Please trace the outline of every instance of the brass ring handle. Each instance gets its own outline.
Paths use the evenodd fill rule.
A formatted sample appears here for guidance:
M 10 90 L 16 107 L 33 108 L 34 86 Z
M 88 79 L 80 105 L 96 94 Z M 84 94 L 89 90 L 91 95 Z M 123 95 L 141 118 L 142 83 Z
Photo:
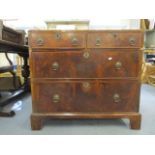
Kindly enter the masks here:
M 90 57 L 90 53 L 88 52 L 84 52 L 83 56 L 86 60 L 87 59 Z
M 52 98 L 53 103 L 59 103 L 60 101 L 60 95 L 58 94 L 54 94 Z
M 75 37 L 73 37 L 71 41 L 72 45 L 74 46 L 78 46 L 79 44 L 79 42 L 77 38 Z
M 44 39 L 42 38 L 37 38 L 36 42 L 38 46 L 42 46 L 44 43 Z
M 54 62 L 52 65 L 52 70 L 56 71 L 57 70 L 59 69 L 59 63 L 58 62 Z
M 136 39 L 134 37 L 130 37 L 132 38 L 129 38 L 129 44 L 132 46 L 134 46 L 136 42 Z
M 83 82 L 82 86 L 83 86 L 84 89 L 89 89 L 91 85 L 90 84 L 89 82 Z
M 123 64 L 119 61 L 118 60 L 115 64 L 115 68 L 118 70 L 121 69 L 122 65 Z
M 97 37 L 95 45 L 98 46 L 102 45 L 101 44 L 101 40 L 102 39 L 98 38 Z
M 121 102 L 120 101 L 120 95 L 116 93 L 116 94 L 113 95 L 113 99 L 115 103 Z

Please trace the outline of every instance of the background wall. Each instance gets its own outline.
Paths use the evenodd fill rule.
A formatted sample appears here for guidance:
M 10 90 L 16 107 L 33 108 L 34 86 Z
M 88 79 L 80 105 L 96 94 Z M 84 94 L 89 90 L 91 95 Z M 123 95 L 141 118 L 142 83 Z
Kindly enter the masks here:
M 0 53 L 0 68 L 1 66 L 5 66 L 9 65 L 9 64 L 4 54 L 2 53 Z M 16 65 L 16 60 L 15 62 L 16 58 L 13 54 L 9 54 L 10 61 L 11 59 Z
M 26 29 L 24 30 L 33 29 L 46 29 L 46 26 L 45 21 L 48 20 L 89 20 L 90 22 L 90 29 L 138 29 L 140 25 L 140 19 L 106 19 L 100 18 L 102 19 L 95 19 L 91 17 L 84 19 L 79 16 L 79 18 L 66 18 L 62 16 L 61 18 L 57 18 L 56 16 L 50 18 L 49 19 L 48 14 L 47 16 L 48 18 L 38 19 L 17 19 L 3 18 L 5 24 L 14 28 L 21 29 Z

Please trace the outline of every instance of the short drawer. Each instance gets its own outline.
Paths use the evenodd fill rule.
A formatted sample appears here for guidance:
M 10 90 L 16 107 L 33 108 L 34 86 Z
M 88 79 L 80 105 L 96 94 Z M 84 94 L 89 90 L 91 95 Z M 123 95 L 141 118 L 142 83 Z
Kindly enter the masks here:
M 93 31 L 88 33 L 87 46 L 89 48 L 139 48 L 143 47 L 143 33 L 140 31 L 96 31 L 98 32 Z
M 112 50 L 91 50 L 89 51 L 82 51 L 54 52 L 35 52 L 31 54 L 31 74 L 33 78 L 102 78 L 131 77 L 136 77 L 139 75 L 141 64 L 141 52 L 139 51 L 134 51 L 130 52 L 126 50 L 122 51 Z
M 38 112 L 44 113 L 57 112 L 129 112 L 138 111 L 139 83 L 135 81 L 98 81 L 92 80 L 88 81 L 83 81 L 32 81 L 32 92 L 33 108 L 33 112 L 37 113 Z
M 70 31 L 66 32 L 68 31 L 30 31 L 29 34 L 29 44 L 31 48 L 48 48 L 52 49 L 67 48 L 85 48 L 86 44 L 86 37 L 85 33 L 74 31 L 75 32 Z

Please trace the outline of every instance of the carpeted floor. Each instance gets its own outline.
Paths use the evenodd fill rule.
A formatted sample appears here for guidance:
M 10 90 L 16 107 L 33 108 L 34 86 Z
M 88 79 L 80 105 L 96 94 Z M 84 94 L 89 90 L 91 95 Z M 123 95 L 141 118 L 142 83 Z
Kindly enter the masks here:
M 142 115 L 142 123 L 141 130 L 133 130 L 129 129 L 129 121 L 125 119 L 109 120 L 67 120 L 69 121 L 61 120 L 51 120 L 47 122 L 44 123 L 44 127 L 39 131 L 32 131 L 30 127 L 30 119 L 29 119 L 31 112 L 31 96 L 32 95 L 28 94 L 25 96 L 19 101 L 17 101 L 11 104 L 4 108 L 8 109 L 12 106 L 16 111 L 17 109 L 16 114 L 13 118 L 6 118 L 0 117 L 0 134 L 3 135 L 8 135 L 12 134 L 17 135 L 22 134 L 26 135 L 27 134 L 40 134 L 61 135 L 76 134 L 87 135 L 89 134 L 94 135 L 98 135 L 98 134 L 102 135 L 109 134 L 116 135 L 121 134 L 119 135 L 126 134 L 155 134 L 155 87 L 153 87 L 148 85 L 144 85 L 142 86 L 141 95 L 141 100 L 140 111 Z

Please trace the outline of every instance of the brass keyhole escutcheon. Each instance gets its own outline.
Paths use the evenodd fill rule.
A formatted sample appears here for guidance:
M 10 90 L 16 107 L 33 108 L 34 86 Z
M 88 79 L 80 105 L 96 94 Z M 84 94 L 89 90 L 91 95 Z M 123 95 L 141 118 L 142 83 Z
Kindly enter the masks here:
M 122 65 L 123 64 L 119 61 L 117 61 L 115 65 L 115 67 L 117 70 L 121 69 Z
M 112 34 L 114 38 L 117 38 L 118 34 L 116 33 L 114 33 Z
M 96 46 L 100 46 L 101 44 L 101 38 L 96 38 L 96 43 L 95 44 Z
M 116 93 L 116 94 L 113 95 L 113 99 L 115 103 L 121 102 L 120 101 L 120 95 Z
M 54 62 L 52 65 L 52 70 L 57 71 L 59 68 L 59 63 L 58 62 Z
M 136 42 L 136 39 L 134 37 L 130 37 L 132 38 L 129 38 L 129 44 L 132 46 L 134 46 Z
M 41 38 L 37 38 L 36 43 L 38 46 L 42 46 L 44 43 L 44 39 L 40 37 Z
M 52 98 L 53 103 L 59 103 L 60 101 L 60 95 L 58 94 L 54 94 Z
M 87 59 L 90 57 L 90 53 L 88 52 L 84 52 L 83 56 L 86 60 Z
M 78 46 L 79 44 L 79 42 L 77 38 L 75 37 L 73 37 L 71 41 L 72 45 L 74 46 Z
M 55 36 L 56 40 L 60 40 L 61 38 L 61 33 L 56 33 Z

